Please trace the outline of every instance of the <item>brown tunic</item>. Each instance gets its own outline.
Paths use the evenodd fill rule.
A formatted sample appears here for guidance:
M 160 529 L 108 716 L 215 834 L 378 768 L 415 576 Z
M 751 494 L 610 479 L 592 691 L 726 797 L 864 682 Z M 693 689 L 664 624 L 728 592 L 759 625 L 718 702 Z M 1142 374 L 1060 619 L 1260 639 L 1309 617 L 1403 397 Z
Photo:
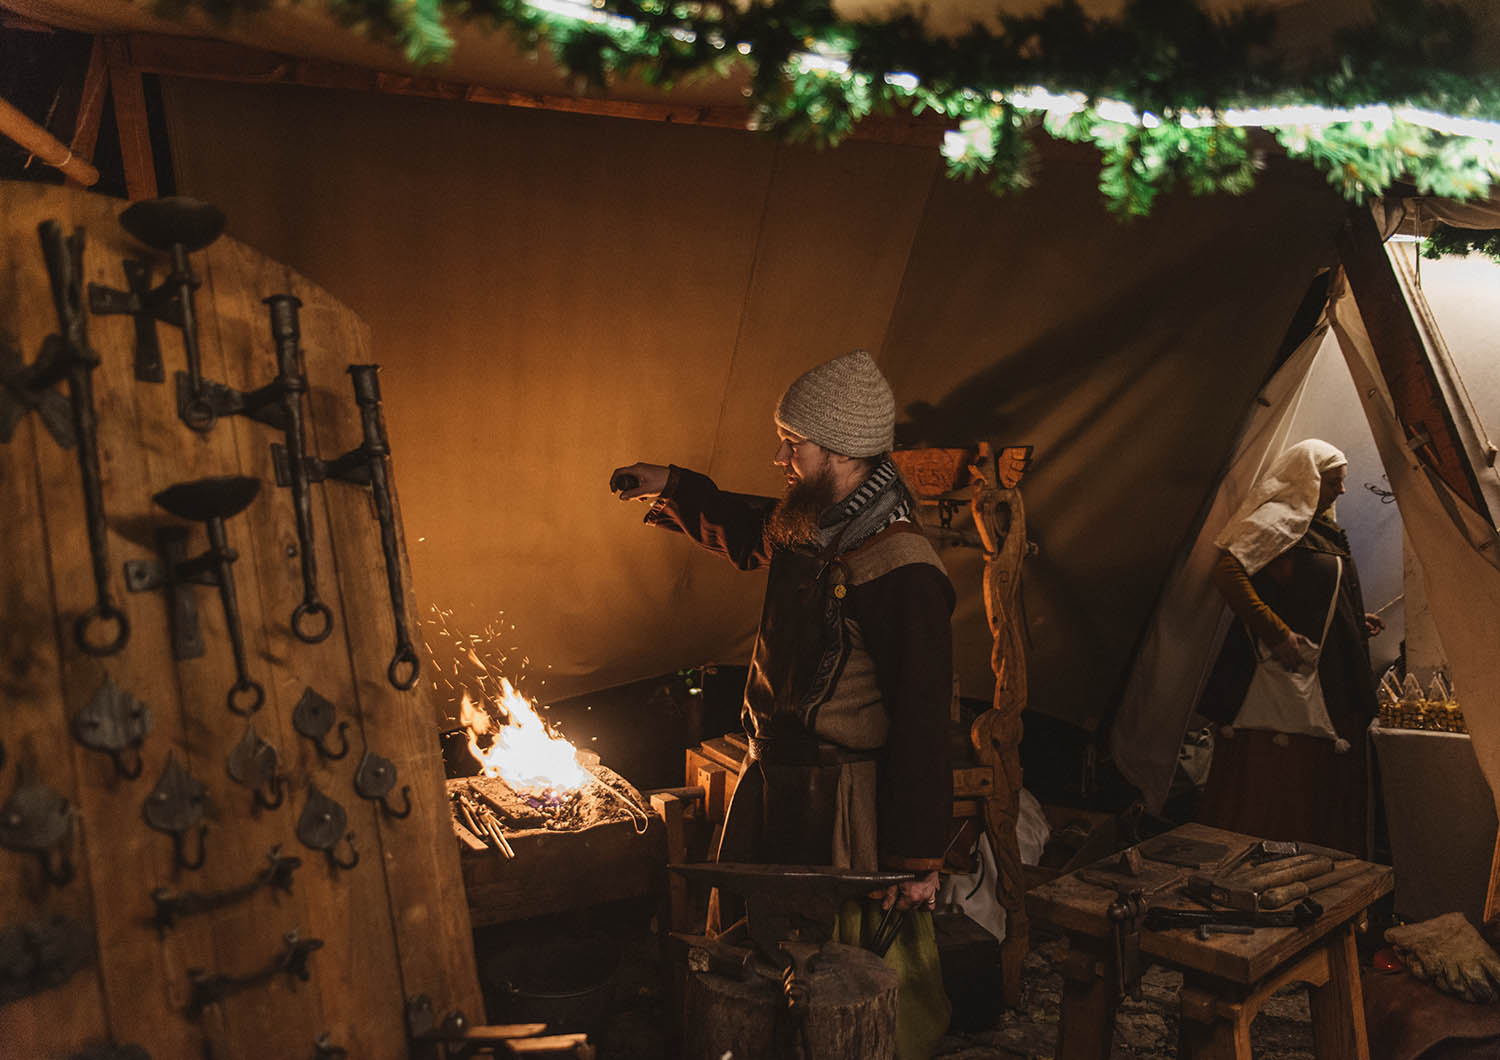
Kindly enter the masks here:
M 1318 517 L 1300 541 L 1248 580 L 1254 599 L 1233 601 L 1260 636 L 1275 635 L 1278 628 L 1289 628 L 1317 643 L 1321 637 L 1335 575 L 1335 555 L 1344 558 L 1333 617 L 1320 654 L 1318 672 L 1325 703 L 1337 734 L 1352 745 L 1348 753 L 1336 754 L 1331 739 L 1238 730 L 1232 738 L 1218 738 L 1198 817 L 1205 823 L 1266 838 L 1317 843 L 1358 854 L 1364 851 L 1366 831 L 1366 728 L 1377 707 L 1359 582 L 1343 531 L 1327 517 Z M 1242 622 L 1235 622 L 1198 704 L 1198 713 L 1221 725 L 1230 725 L 1248 689 L 1254 667 L 1250 641 Z
M 940 867 L 953 803 L 947 725 L 952 691 L 951 584 L 926 539 L 910 523 L 897 523 L 845 554 L 826 556 L 768 547 L 763 530 L 774 501 L 720 491 L 706 476 L 676 467 L 646 522 L 680 532 L 746 570 L 768 568 L 770 577 L 741 717 L 756 753 L 742 777 L 720 855 L 726 859 L 886 866 L 921 871 Z M 829 636 L 843 641 L 829 652 Z

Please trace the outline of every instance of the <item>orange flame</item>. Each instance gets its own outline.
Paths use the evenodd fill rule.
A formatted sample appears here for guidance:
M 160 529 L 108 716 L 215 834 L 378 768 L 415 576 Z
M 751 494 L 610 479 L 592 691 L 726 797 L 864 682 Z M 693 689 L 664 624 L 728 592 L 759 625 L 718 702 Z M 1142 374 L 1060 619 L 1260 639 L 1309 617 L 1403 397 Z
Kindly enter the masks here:
M 479 762 L 485 776 L 502 778 L 516 791 L 541 791 L 566 792 L 580 788 L 593 777 L 578 761 L 578 750 L 568 740 L 552 733 L 534 708 L 533 702 L 503 677 L 499 679 L 500 694 L 495 705 L 506 721 L 498 722 L 483 699 L 477 702 L 464 690 L 460 707 L 460 721 L 468 731 L 469 750 Z M 479 737 L 492 736 L 489 746 L 481 748 Z

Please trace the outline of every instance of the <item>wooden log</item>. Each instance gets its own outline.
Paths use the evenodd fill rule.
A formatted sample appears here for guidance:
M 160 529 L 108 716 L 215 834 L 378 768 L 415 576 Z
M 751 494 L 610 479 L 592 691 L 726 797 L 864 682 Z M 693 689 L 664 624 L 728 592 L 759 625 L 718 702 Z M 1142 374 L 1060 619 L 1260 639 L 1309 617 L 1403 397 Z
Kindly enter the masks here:
M 827 943 L 812 962 L 806 1030 L 807 1055 L 818 1057 L 857 1057 L 863 1060 L 891 1060 L 895 1055 L 895 1021 L 898 974 L 871 952 L 842 944 Z M 692 972 L 687 976 L 683 1014 L 683 1060 L 718 1060 L 728 1054 L 739 1060 L 772 1060 L 783 1055 L 777 1044 L 778 1021 L 785 1019 L 783 994 L 778 979 L 753 974 L 742 980 L 707 972 Z

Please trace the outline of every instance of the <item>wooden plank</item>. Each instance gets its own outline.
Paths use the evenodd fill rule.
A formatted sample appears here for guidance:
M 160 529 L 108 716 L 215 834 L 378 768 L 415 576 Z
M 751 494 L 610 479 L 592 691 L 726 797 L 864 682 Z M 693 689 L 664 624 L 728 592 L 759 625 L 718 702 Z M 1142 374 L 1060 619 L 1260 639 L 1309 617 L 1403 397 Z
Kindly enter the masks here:
M 129 58 L 137 71 L 162 75 L 256 84 L 286 84 L 447 100 L 743 131 L 750 129 L 752 113 L 748 107 L 663 103 L 530 92 L 300 58 L 218 41 L 135 33 L 129 37 Z M 867 118 L 854 127 L 849 139 L 923 146 L 939 146 L 946 128 L 939 118 L 899 115 Z
M 747 750 L 745 746 L 737 746 L 726 736 L 705 741 L 699 745 L 699 753 L 710 760 L 732 771 L 737 775 L 742 769 Z
M 684 819 L 686 804 L 684 800 L 669 793 L 657 793 L 650 796 L 651 808 L 663 822 L 665 834 L 667 864 L 678 864 L 686 862 L 687 858 Z M 667 883 L 667 918 L 672 931 L 687 931 L 687 882 L 680 874 L 674 873 L 669 876 Z
M 0 803 L 10 798 L 23 769 L 71 800 L 76 800 L 77 774 L 67 727 L 59 644 L 72 635 L 67 623 L 56 621 L 55 584 L 61 574 L 64 593 L 75 591 L 66 548 L 80 543 L 60 525 L 55 542 L 48 540 L 44 506 L 47 494 L 67 487 L 78 493 L 76 459 L 71 480 L 62 478 L 69 458 L 30 415 L 7 444 L 0 446 L 0 505 L 6 513 L 6 562 L 0 564 L 0 618 L 5 632 L 0 658 L 0 700 L 4 701 L 2 734 L 8 760 L 0 781 Z M 14 340 L 28 361 L 37 353 L 43 336 L 56 329 L 34 225 L 46 213 L 42 188 L 0 184 L 0 341 Z M 0 1006 L 0 1041 L 17 1055 L 45 1056 L 60 1045 L 75 1046 L 106 1033 L 107 1021 L 98 962 L 91 962 L 60 986 Z M 29 854 L 0 849 L 0 929 L 55 914 L 95 926 L 92 866 L 73 843 L 69 853 L 79 865 L 76 877 L 64 887 L 43 887 L 39 862 Z M 50 489 L 42 489 L 43 464 Z M 54 450 L 39 462 L 38 450 Z
M 154 160 L 150 140 L 148 118 L 140 70 L 131 64 L 128 46 L 124 37 L 105 37 L 105 50 L 128 196 L 133 200 L 156 198 L 158 194 Z
M 995 790 L 994 771 L 988 766 L 954 768 L 953 773 L 953 792 L 955 797 L 987 796 Z
M 630 821 L 619 820 L 572 834 L 534 830 L 506 834 L 517 856 L 511 861 L 492 854 L 462 854 L 463 880 L 471 917 L 475 927 L 588 908 L 602 903 L 652 894 L 658 885 L 666 855 L 665 827 L 654 817 L 645 834 L 637 834 Z
M 1424 432 L 1431 441 L 1415 451 L 1461 499 L 1481 515 L 1491 516 L 1450 410 L 1444 400 L 1432 364 L 1368 209 L 1352 206 L 1336 240 L 1339 255 L 1395 407 L 1396 415 L 1410 435 Z
M 438 716 L 431 681 L 418 680 L 413 691 L 398 691 L 386 679 L 395 639 L 392 605 L 384 574 L 379 531 L 369 490 L 337 481 L 315 487 L 322 500 L 318 513 L 331 547 L 327 594 L 340 614 L 354 617 L 340 626 L 354 674 L 363 737 L 369 747 L 393 761 L 401 786 L 411 786 L 412 811 L 408 819 L 394 820 L 377 813 L 376 835 L 365 856 L 379 859 L 385 870 L 386 894 L 400 962 L 400 995 L 389 1003 L 397 1012 L 404 997 L 426 993 L 440 1010 L 483 1011 L 458 854 L 448 823 L 450 815 L 438 736 L 430 719 Z M 302 300 L 301 321 L 309 388 L 310 450 L 329 460 L 362 444 L 363 436 L 345 365 L 370 362 L 368 330 L 352 313 L 314 285 L 294 275 L 291 292 Z M 395 482 L 400 468 L 399 440 L 393 440 L 391 487 L 402 566 L 408 630 L 420 642 Z
M 233 565 L 250 678 L 264 686 L 264 704 L 249 720 L 230 711 L 225 694 L 236 679 L 220 606 L 205 593 L 199 607 L 212 611 L 215 633 L 205 636 L 213 683 L 201 687 L 195 726 L 213 782 L 222 793 L 222 821 L 233 832 L 218 841 L 235 845 L 241 863 L 209 872 L 215 889 L 235 886 L 274 844 L 303 859 L 292 896 L 273 905 L 241 906 L 214 918 L 212 927 L 218 971 L 232 973 L 265 964 L 279 949 L 288 930 L 325 943 L 309 962 L 310 979 L 295 983 L 283 977 L 225 1000 L 222 1012 L 232 1056 L 304 1054 L 320 1033 L 357 1055 L 376 1054 L 399 1036 L 384 1007 L 372 1006 L 367 1019 L 350 1021 L 347 1011 L 382 985 L 395 990 L 395 957 L 388 921 L 367 914 L 371 908 L 385 912 L 379 871 L 336 869 L 322 852 L 304 847 L 294 828 L 313 784 L 344 807 L 357 841 L 373 827 L 345 779 L 350 761 L 326 762 L 292 726 L 292 711 L 309 683 L 335 704 L 339 721 L 352 721 L 352 681 L 346 656 L 332 638 L 314 646 L 295 641 L 287 628 L 288 615 L 301 595 L 299 586 L 288 587 L 287 566 L 296 571 L 296 538 L 283 490 L 276 488 L 269 447 L 279 433 L 241 415 L 221 417 L 201 442 L 216 453 L 218 472 L 247 475 L 261 481 L 260 493 L 244 512 L 227 521 L 226 532 L 239 557 Z M 229 238 L 222 238 L 194 258 L 203 285 L 197 296 L 204 378 L 245 392 L 267 384 L 276 373 L 262 296 L 285 289 L 287 270 Z M 256 809 L 250 790 L 229 781 L 224 763 L 250 727 L 275 747 L 288 782 L 282 805 L 274 810 Z M 349 968 L 362 968 L 365 981 L 350 981 Z
M 89 61 L 83 80 L 82 93 L 72 139 L 69 146 L 75 156 L 85 161 L 92 162 L 102 119 L 109 81 L 104 40 L 101 36 L 94 36 Z

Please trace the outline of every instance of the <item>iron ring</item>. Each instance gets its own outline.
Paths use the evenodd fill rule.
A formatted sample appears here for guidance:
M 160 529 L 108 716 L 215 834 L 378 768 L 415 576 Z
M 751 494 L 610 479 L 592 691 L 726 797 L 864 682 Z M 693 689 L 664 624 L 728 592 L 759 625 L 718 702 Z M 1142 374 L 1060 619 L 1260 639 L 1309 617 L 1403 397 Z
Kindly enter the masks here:
M 294 633 L 303 643 L 314 644 L 323 641 L 330 635 L 334 622 L 331 609 L 319 600 L 305 600 L 294 610 L 291 620 L 291 626 Z M 321 627 L 308 632 L 303 629 L 304 620 L 311 616 L 321 616 L 322 622 Z
M 122 649 L 129 637 L 130 627 L 126 614 L 105 600 L 79 616 L 74 625 L 75 640 L 80 650 L 89 655 L 99 657 L 111 655 Z M 113 639 L 100 644 L 92 643 L 88 636 L 88 628 L 96 622 L 112 623 L 118 628 Z
M 263 705 L 265 696 L 263 687 L 257 682 L 242 678 L 231 687 L 227 695 L 227 704 L 232 713 L 242 716 L 249 716 L 258 711 Z M 250 701 L 242 707 L 237 702 L 237 693 L 248 692 L 252 693 Z

